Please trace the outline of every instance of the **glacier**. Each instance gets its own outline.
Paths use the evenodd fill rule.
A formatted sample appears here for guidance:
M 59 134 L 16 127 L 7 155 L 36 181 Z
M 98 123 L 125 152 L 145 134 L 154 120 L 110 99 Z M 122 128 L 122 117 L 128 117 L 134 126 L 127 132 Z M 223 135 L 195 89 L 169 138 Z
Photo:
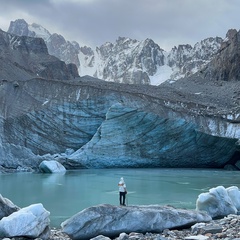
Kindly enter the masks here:
M 18 88 L 14 87 L 12 81 L 5 81 L 0 87 L 0 99 L 1 105 L 0 116 L 0 165 L 3 171 L 11 169 L 13 171 L 38 171 L 39 164 L 45 160 L 56 160 L 63 164 L 67 169 L 90 168 L 129 167 L 194 167 L 221 168 L 225 166 L 238 149 L 240 136 L 239 123 L 233 123 L 232 118 L 239 116 L 231 114 L 231 120 L 223 117 L 230 115 L 216 114 L 220 106 L 215 109 L 210 107 L 205 95 L 197 95 L 189 101 L 188 97 L 193 95 L 185 95 L 180 91 L 166 85 L 162 87 L 111 83 L 87 77 L 83 77 L 70 81 L 45 80 L 38 78 L 19 82 Z

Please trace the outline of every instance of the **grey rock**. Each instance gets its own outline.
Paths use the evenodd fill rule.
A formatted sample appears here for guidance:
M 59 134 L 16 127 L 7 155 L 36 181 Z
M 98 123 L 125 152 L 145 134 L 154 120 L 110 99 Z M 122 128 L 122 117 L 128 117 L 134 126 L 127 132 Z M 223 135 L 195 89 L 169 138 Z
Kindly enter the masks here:
M 239 48 L 240 38 L 240 31 L 234 30 L 236 29 L 232 29 L 227 32 L 226 38 L 223 42 L 219 51 L 217 57 L 213 58 L 211 62 L 202 70 L 202 73 L 206 79 L 211 80 L 235 81 L 239 81 L 240 75 L 240 71 L 238 67 L 238 65 L 240 61 L 239 52 L 240 52 Z
M 8 33 L 1 30 L 0 33 L 0 58 L 1 68 L 0 72 L 1 78 L 13 80 L 23 80 L 30 79 L 34 77 L 43 77 L 49 79 L 66 80 L 73 79 L 79 76 L 75 69 L 71 66 L 67 66 L 66 63 L 53 56 L 48 54 L 47 47 L 43 39 L 23 36 L 19 36 Z M 19 87 L 19 83 L 16 85 L 14 81 L 12 85 Z
M 206 223 L 197 223 L 191 226 L 191 232 L 197 235 L 198 234 L 200 233 L 202 229 L 206 226 Z
M 214 223 L 212 224 L 198 223 L 192 226 L 191 227 L 192 232 L 196 234 L 204 234 L 204 235 L 208 233 L 214 234 L 219 233 L 221 233 L 223 229 L 223 227 L 219 224 L 214 224 Z
M 51 34 L 48 30 L 44 28 L 40 25 L 35 23 L 31 24 L 29 24 L 23 19 L 18 19 L 10 22 L 10 25 L 8 31 L 9 33 L 14 34 L 20 36 L 26 36 L 38 38 L 42 38 L 45 42 L 48 49 L 49 54 L 54 56 L 67 63 L 67 64 L 71 64 L 71 63 L 77 66 L 79 68 L 80 64 L 78 56 L 80 46 L 75 42 L 73 43 L 66 41 L 64 37 L 59 34 L 55 33 Z
M 80 62 L 78 57 L 79 49 L 78 51 L 79 46 L 72 43 L 68 41 L 66 41 L 64 37 L 59 34 L 53 33 L 55 34 L 51 34 L 49 38 L 47 39 L 46 44 L 48 48 L 49 53 L 60 59 L 68 64 L 73 64 L 78 67 L 80 66 Z
M 146 206 L 137 206 L 121 207 L 105 204 L 101 205 L 95 206 L 86 209 L 78 213 L 65 221 L 61 225 L 62 231 L 67 234 L 73 239 L 88 239 L 99 235 L 103 235 L 109 237 L 115 237 L 124 232 L 127 233 L 136 232 L 140 233 L 153 232 L 161 232 L 167 228 L 174 228 L 193 225 L 197 222 L 207 222 L 211 220 L 211 218 L 207 213 L 190 210 L 176 209 L 172 207 L 154 205 Z
M 44 160 L 39 166 L 39 168 L 42 172 L 47 173 L 65 173 L 66 171 L 65 167 L 60 163 L 58 162 L 53 160 L 49 161 Z
M 220 48 L 223 41 L 223 39 L 219 37 L 210 37 L 196 43 L 193 47 L 188 44 L 175 46 L 168 54 L 166 58 L 167 63 L 171 68 L 175 69 L 172 75 L 171 74 L 171 79 L 175 80 L 183 77 L 187 77 L 192 75 L 198 71 L 204 68 L 214 57 L 217 52 Z
M 12 203 L 9 199 L 5 198 L 0 194 L 0 219 L 4 218 L 2 217 L 6 217 L 8 216 L 14 212 L 18 211 L 21 208 Z
M 15 212 L 8 216 L 1 219 L 0 222 L 0 237 L 12 237 L 21 236 L 25 237 L 34 238 L 40 237 L 43 239 L 48 239 L 49 237 L 50 231 L 49 227 L 50 221 L 49 217 L 50 213 L 41 205 L 43 204 L 33 204 L 29 206 L 21 209 L 19 211 Z
M 222 226 L 218 225 L 210 225 L 212 226 L 207 226 L 202 229 L 202 233 L 205 234 L 210 233 L 212 234 L 221 233 L 223 229 Z

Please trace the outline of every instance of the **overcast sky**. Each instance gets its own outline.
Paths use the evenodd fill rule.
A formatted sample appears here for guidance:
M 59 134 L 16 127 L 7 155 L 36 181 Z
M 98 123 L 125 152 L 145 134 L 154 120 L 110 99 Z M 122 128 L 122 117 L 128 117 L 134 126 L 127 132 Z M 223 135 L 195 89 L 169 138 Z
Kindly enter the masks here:
M 153 39 L 159 46 L 165 50 L 170 50 L 171 48 L 180 44 L 189 44 L 193 45 L 197 42 L 206 38 L 218 36 L 224 38 L 228 30 L 232 28 L 239 30 L 240 26 L 240 0 L 0 0 L 0 29 L 7 31 L 11 20 L 24 19 L 30 24 L 37 23 L 41 25 L 52 33 L 56 33 L 60 34 L 70 41 L 75 40 L 81 45 L 88 45 L 92 47 L 100 46 L 106 42 L 114 42 L 119 36 L 124 37 L 129 37 L 140 41 L 149 38 Z

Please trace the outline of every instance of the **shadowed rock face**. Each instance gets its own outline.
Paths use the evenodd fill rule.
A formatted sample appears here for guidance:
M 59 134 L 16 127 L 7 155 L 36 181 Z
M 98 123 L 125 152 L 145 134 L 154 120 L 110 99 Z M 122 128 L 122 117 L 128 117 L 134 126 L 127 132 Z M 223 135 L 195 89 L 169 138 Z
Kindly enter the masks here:
M 55 57 L 48 54 L 47 47 L 43 39 L 39 38 L 35 38 L 23 36 L 17 36 L 0 30 L 0 62 L 1 66 L 0 71 L 0 75 L 1 79 L 14 80 L 23 80 L 30 79 L 37 76 L 42 77 L 48 79 L 69 80 L 79 76 L 78 71 L 76 65 L 72 64 L 67 64 Z
M 239 81 L 240 77 L 240 71 L 239 67 L 240 59 L 240 31 L 236 32 L 238 31 L 232 29 L 230 30 L 229 30 L 226 36 L 226 40 L 222 43 L 221 47 L 218 53 L 218 57 L 214 58 L 210 64 L 202 71 L 204 75 L 204 77 L 211 80 L 215 80 L 232 81 L 232 80 Z
M 76 67 L 76 68 L 80 66 L 80 63 L 78 57 L 79 52 L 80 48 L 78 43 L 66 41 L 64 37 L 56 33 L 52 34 L 47 30 L 40 25 L 35 23 L 31 24 L 29 24 L 23 19 L 18 19 L 10 22 L 10 27 L 9 25 L 8 33 L 20 36 L 26 36 L 38 38 L 43 38 L 45 42 L 48 49 L 49 54 L 54 56 L 60 59 L 68 64 L 73 63 Z
M 7 168 L 27 167 L 37 169 L 40 162 L 45 159 L 50 160 L 54 159 L 60 161 L 68 168 L 101 167 L 222 167 L 231 157 L 237 149 L 236 143 L 240 135 L 239 124 L 229 121 L 227 112 L 233 113 L 235 105 L 229 104 L 224 114 L 218 113 L 225 106 L 225 102 L 210 102 L 207 95 L 195 95 L 187 94 L 169 86 L 156 87 L 152 86 L 116 84 L 88 78 L 81 78 L 75 81 L 67 81 L 63 82 L 38 79 L 34 79 L 27 81 L 21 81 L 17 87 L 13 82 L 2 82 L 0 86 L 0 101 L 1 107 L 0 112 L 1 116 L 0 121 L 0 165 Z M 70 152 L 62 155 L 65 151 Z M 49 153 L 54 155 L 44 155 Z

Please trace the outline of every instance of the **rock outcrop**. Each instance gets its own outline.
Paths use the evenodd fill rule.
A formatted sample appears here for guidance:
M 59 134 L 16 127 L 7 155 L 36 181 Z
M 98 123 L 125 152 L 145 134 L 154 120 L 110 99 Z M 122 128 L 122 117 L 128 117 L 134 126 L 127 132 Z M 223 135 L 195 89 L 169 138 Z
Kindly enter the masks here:
M 18 211 L 20 208 L 11 202 L 9 199 L 5 198 L 0 194 L 0 220 L 4 217 L 6 217 L 13 213 L 14 212 Z
M 239 81 L 240 79 L 240 71 L 239 67 L 240 59 L 240 31 L 239 31 L 232 29 L 233 30 L 229 30 L 223 43 L 218 53 L 217 54 L 218 57 L 214 58 L 211 62 L 211 63 L 207 65 L 206 69 L 202 69 L 202 73 L 206 79 L 212 80 L 233 81 Z
M 142 233 L 151 232 L 159 233 L 166 229 L 179 228 L 193 225 L 198 222 L 207 222 L 211 220 L 211 218 L 207 213 L 190 210 L 176 209 L 172 207 L 154 205 L 146 206 L 137 206 L 121 207 L 105 204 L 104 205 L 94 206 L 86 209 L 78 213 L 62 223 L 61 226 L 63 232 L 69 235 L 71 239 L 89 239 L 101 235 L 111 237 L 115 237 L 122 233 L 138 232 Z
M 1 79 L 8 80 L 17 80 L 15 81 L 30 79 L 34 77 L 42 77 L 48 79 L 69 80 L 79 76 L 78 74 L 77 67 L 71 64 L 69 65 L 55 57 L 48 54 L 48 50 L 46 45 L 43 39 L 23 36 L 19 36 L 4 32 L 5 31 L 0 30 L 0 62 L 1 66 L 0 73 Z
M 40 25 L 35 23 L 31 24 L 29 24 L 23 19 L 18 19 L 10 22 L 10 25 L 8 31 L 9 33 L 14 34 L 20 36 L 26 36 L 38 38 L 42 38 L 45 42 L 48 49 L 49 54 L 54 56 L 58 58 L 68 64 L 74 64 L 77 68 L 81 65 L 80 64 L 78 56 L 80 49 L 78 43 L 65 40 L 65 38 L 59 34 L 55 33 L 51 34 L 48 30 L 44 28 Z
M 223 39 L 219 37 L 211 37 L 196 43 L 193 47 L 188 44 L 176 46 L 167 54 L 166 60 L 166 64 L 170 66 L 173 71 L 169 79 L 175 80 L 179 79 L 183 77 L 188 77 L 205 67 L 214 57 L 220 48 L 223 41 Z

